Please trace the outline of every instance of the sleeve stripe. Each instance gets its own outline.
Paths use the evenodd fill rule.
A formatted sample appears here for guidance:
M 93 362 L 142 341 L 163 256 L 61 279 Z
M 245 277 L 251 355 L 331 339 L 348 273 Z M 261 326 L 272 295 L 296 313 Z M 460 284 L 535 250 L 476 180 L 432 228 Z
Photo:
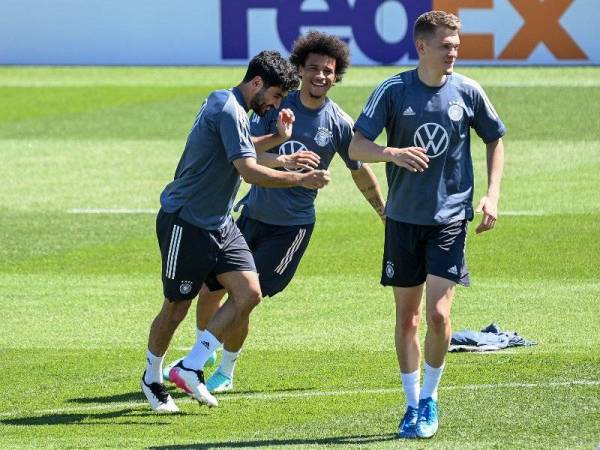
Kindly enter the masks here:
M 483 89 L 480 84 L 473 80 L 465 77 L 464 83 L 475 88 L 479 92 L 483 99 L 485 105 L 488 112 L 493 118 L 497 120 L 499 118 L 497 113 L 484 90 Z
M 396 75 L 380 84 L 378 88 L 374 91 L 364 108 L 363 111 L 368 117 L 372 117 L 374 113 L 375 109 L 379 102 L 381 98 L 387 89 L 389 87 L 393 85 L 403 83 L 401 79 L 401 75 Z

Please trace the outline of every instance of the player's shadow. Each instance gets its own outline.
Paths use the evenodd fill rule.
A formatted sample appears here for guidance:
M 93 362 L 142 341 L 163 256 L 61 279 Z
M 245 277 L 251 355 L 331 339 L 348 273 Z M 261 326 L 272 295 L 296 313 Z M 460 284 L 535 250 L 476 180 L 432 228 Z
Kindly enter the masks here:
M 195 443 L 179 445 L 155 446 L 146 448 L 149 450 L 170 449 L 208 449 L 231 448 L 277 447 L 311 445 L 335 445 L 344 446 L 361 445 L 379 442 L 391 441 L 396 439 L 395 434 L 381 434 L 377 435 L 362 435 L 348 436 L 330 437 L 315 439 L 303 439 L 299 438 L 293 439 L 274 439 L 260 440 L 238 441 L 231 441 L 207 443 Z
M 111 420 L 125 416 L 136 417 L 131 415 L 133 409 L 122 409 L 122 410 L 103 413 L 73 413 L 47 414 L 38 416 L 4 419 L 0 420 L 0 424 L 7 425 L 24 426 L 71 425 L 89 425 L 106 424 L 106 421 L 110 421 L 111 425 L 116 423 Z M 115 422 L 121 425 L 143 425 L 143 422 L 130 420 L 132 421 L 123 421 Z M 148 412 L 139 413 L 139 411 L 135 411 L 135 416 L 156 416 L 153 412 Z M 149 425 L 153 426 L 160 423 L 153 420 Z M 165 424 L 171 422 L 164 422 Z
M 102 404 L 128 402 L 132 402 L 144 400 L 143 394 L 139 390 L 129 392 L 104 396 L 84 397 L 73 398 L 66 401 L 70 403 L 87 404 L 93 404 L 98 403 Z M 242 396 L 258 394 L 268 395 L 295 392 L 309 391 L 313 388 L 289 388 L 289 389 L 267 390 L 238 390 L 221 394 L 220 397 L 225 398 L 231 398 L 231 399 Z M 173 398 L 188 398 L 188 395 L 175 389 L 168 389 Z

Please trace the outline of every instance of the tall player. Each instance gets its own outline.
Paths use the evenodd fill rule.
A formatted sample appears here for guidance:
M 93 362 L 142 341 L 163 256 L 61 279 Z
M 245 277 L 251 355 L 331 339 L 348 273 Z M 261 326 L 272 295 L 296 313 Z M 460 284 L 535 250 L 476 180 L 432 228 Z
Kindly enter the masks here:
M 180 388 L 202 403 L 216 407 L 217 401 L 206 389 L 202 367 L 223 339 L 225 329 L 247 321 L 248 315 L 262 298 L 253 256 L 229 213 L 240 184 L 240 174 L 247 182 L 273 188 L 300 186 L 306 189 L 318 189 L 328 184 L 329 176 L 323 169 L 301 173 L 277 171 L 257 164 L 254 145 L 251 140 L 247 110 L 252 109 L 259 117 L 279 106 L 285 94 L 299 84 L 293 66 L 276 52 L 265 51 L 252 58 L 242 83 L 232 89 L 213 91 L 203 104 L 190 131 L 184 151 L 176 170 L 174 181 L 167 185 L 161 195 L 161 208 L 157 217 L 157 235 L 162 257 L 162 274 L 164 297 L 162 308 L 151 325 L 148 344 L 146 369 L 141 381 L 141 387 L 154 411 L 175 412 L 179 410 L 162 382 L 162 363 L 171 338 L 203 284 L 212 278 L 225 287 L 229 293 L 229 298 L 209 322 L 190 353 L 171 370 L 170 378 Z
M 450 311 L 456 284 L 468 285 L 469 277 L 464 255 L 467 225 L 474 215 L 472 204 L 474 182 L 470 146 L 470 128 L 474 129 L 487 148 L 488 187 L 476 210 L 484 214 L 476 232 L 480 233 L 493 228 L 497 218 L 504 154 L 502 139 L 506 129 L 479 83 L 452 71 L 458 54 L 460 22 L 456 16 L 440 11 L 432 11 L 419 16 L 414 27 L 414 39 L 419 58 L 418 67 L 385 80 L 371 95 L 355 125 L 356 133 L 350 148 L 350 157 L 364 161 L 386 162 L 389 191 L 386 209 L 387 218 L 381 284 L 393 286 L 396 306 L 395 343 L 407 405 L 405 414 L 399 425 L 398 436 L 405 438 L 431 438 L 438 430 L 437 392 L 451 335 Z M 424 289 L 426 293 L 426 314 L 427 328 L 424 351 L 424 382 L 420 390 L 420 366 L 421 352 L 418 339 L 421 297 Z M 385 127 L 387 134 L 387 146 L 379 146 L 373 142 Z
M 343 159 L 357 187 L 379 215 L 383 218 L 384 210 L 383 198 L 375 176 L 367 165 L 351 160 L 347 154 L 352 135 L 353 120 L 336 104 L 326 96 L 333 85 L 341 80 L 350 62 L 347 45 L 337 37 L 316 31 L 312 31 L 295 42 L 290 59 L 297 68 L 302 81 L 300 90 L 292 92 L 283 100 L 280 111 L 272 110 L 263 116 L 255 114 L 251 121 L 251 131 L 256 137 L 257 150 L 270 149 L 259 156 L 259 163 L 281 168 L 290 153 L 302 154 L 307 159 L 294 162 L 309 165 L 315 161 L 307 150 L 315 152 L 320 169 L 326 170 L 336 153 Z M 263 296 L 273 296 L 282 291 L 290 282 L 308 245 L 316 221 L 314 204 L 317 192 L 303 187 L 282 189 L 254 186 L 242 201 L 243 207 L 238 225 L 254 255 Z M 225 337 L 223 354 L 220 365 L 206 383 L 211 393 L 232 390 L 235 364 L 248 331 L 248 321 L 240 325 Z M 198 330 L 203 329 L 226 292 L 219 286 L 208 282 L 209 291 L 202 289 L 198 303 Z M 282 112 L 287 118 L 283 127 L 280 119 Z

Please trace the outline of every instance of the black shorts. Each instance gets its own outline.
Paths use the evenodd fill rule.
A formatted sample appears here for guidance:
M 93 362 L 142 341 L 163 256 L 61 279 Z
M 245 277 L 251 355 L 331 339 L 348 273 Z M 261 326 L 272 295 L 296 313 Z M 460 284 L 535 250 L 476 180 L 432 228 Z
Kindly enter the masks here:
M 234 271 L 256 271 L 254 260 L 246 242 L 232 219 L 222 228 L 218 230 L 208 230 L 200 228 L 183 220 L 175 213 L 166 213 L 161 209 L 157 215 L 156 230 L 162 258 L 162 276 L 164 295 L 169 301 L 189 300 L 195 297 L 203 283 L 215 278 L 218 274 Z
M 273 296 L 281 291 L 289 284 L 295 273 L 302 257 L 308 245 L 315 223 L 305 225 L 284 226 L 267 224 L 242 215 L 238 220 L 237 224 L 248 244 L 253 254 L 259 276 L 260 285 L 263 296 Z M 214 279 L 206 283 L 210 291 L 222 289 L 221 285 Z
M 433 225 L 418 225 L 400 222 L 387 218 L 386 223 L 384 251 L 381 282 L 383 286 L 414 287 L 424 283 L 428 274 L 451 280 L 466 287 L 470 284 L 468 270 L 465 258 L 465 250 L 468 220 L 461 220 L 447 224 Z

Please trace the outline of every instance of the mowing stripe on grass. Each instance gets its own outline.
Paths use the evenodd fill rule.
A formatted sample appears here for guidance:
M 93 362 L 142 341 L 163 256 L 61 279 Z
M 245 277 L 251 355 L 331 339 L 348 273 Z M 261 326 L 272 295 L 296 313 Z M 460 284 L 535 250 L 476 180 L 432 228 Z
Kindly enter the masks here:
M 253 400 L 272 400 L 296 398 L 357 395 L 386 395 L 401 392 L 401 386 L 396 388 L 364 389 L 328 391 L 282 392 L 243 394 L 230 393 L 219 397 L 220 401 Z M 574 380 L 570 381 L 539 383 L 514 383 L 480 384 L 445 386 L 440 386 L 440 390 L 520 389 L 569 387 L 576 386 L 595 386 L 600 385 L 600 380 Z M 32 412 L 0 412 L 0 417 L 10 417 L 31 414 L 47 415 L 52 414 L 61 414 L 77 412 L 110 410 L 121 408 L 132 408 L 148 404 L 141 400 L 129 402 L 119 402 L 87 406 L 39 410 Z M 182 403 L 197 403 L 191 398 L 181 398 L 176 401 Z
M 158 209 L 131 208 L 130 208 L 79 208 L 75 209 L 71 209 L 67 211 L 70 214 L 156 214 L 158 211 Z

